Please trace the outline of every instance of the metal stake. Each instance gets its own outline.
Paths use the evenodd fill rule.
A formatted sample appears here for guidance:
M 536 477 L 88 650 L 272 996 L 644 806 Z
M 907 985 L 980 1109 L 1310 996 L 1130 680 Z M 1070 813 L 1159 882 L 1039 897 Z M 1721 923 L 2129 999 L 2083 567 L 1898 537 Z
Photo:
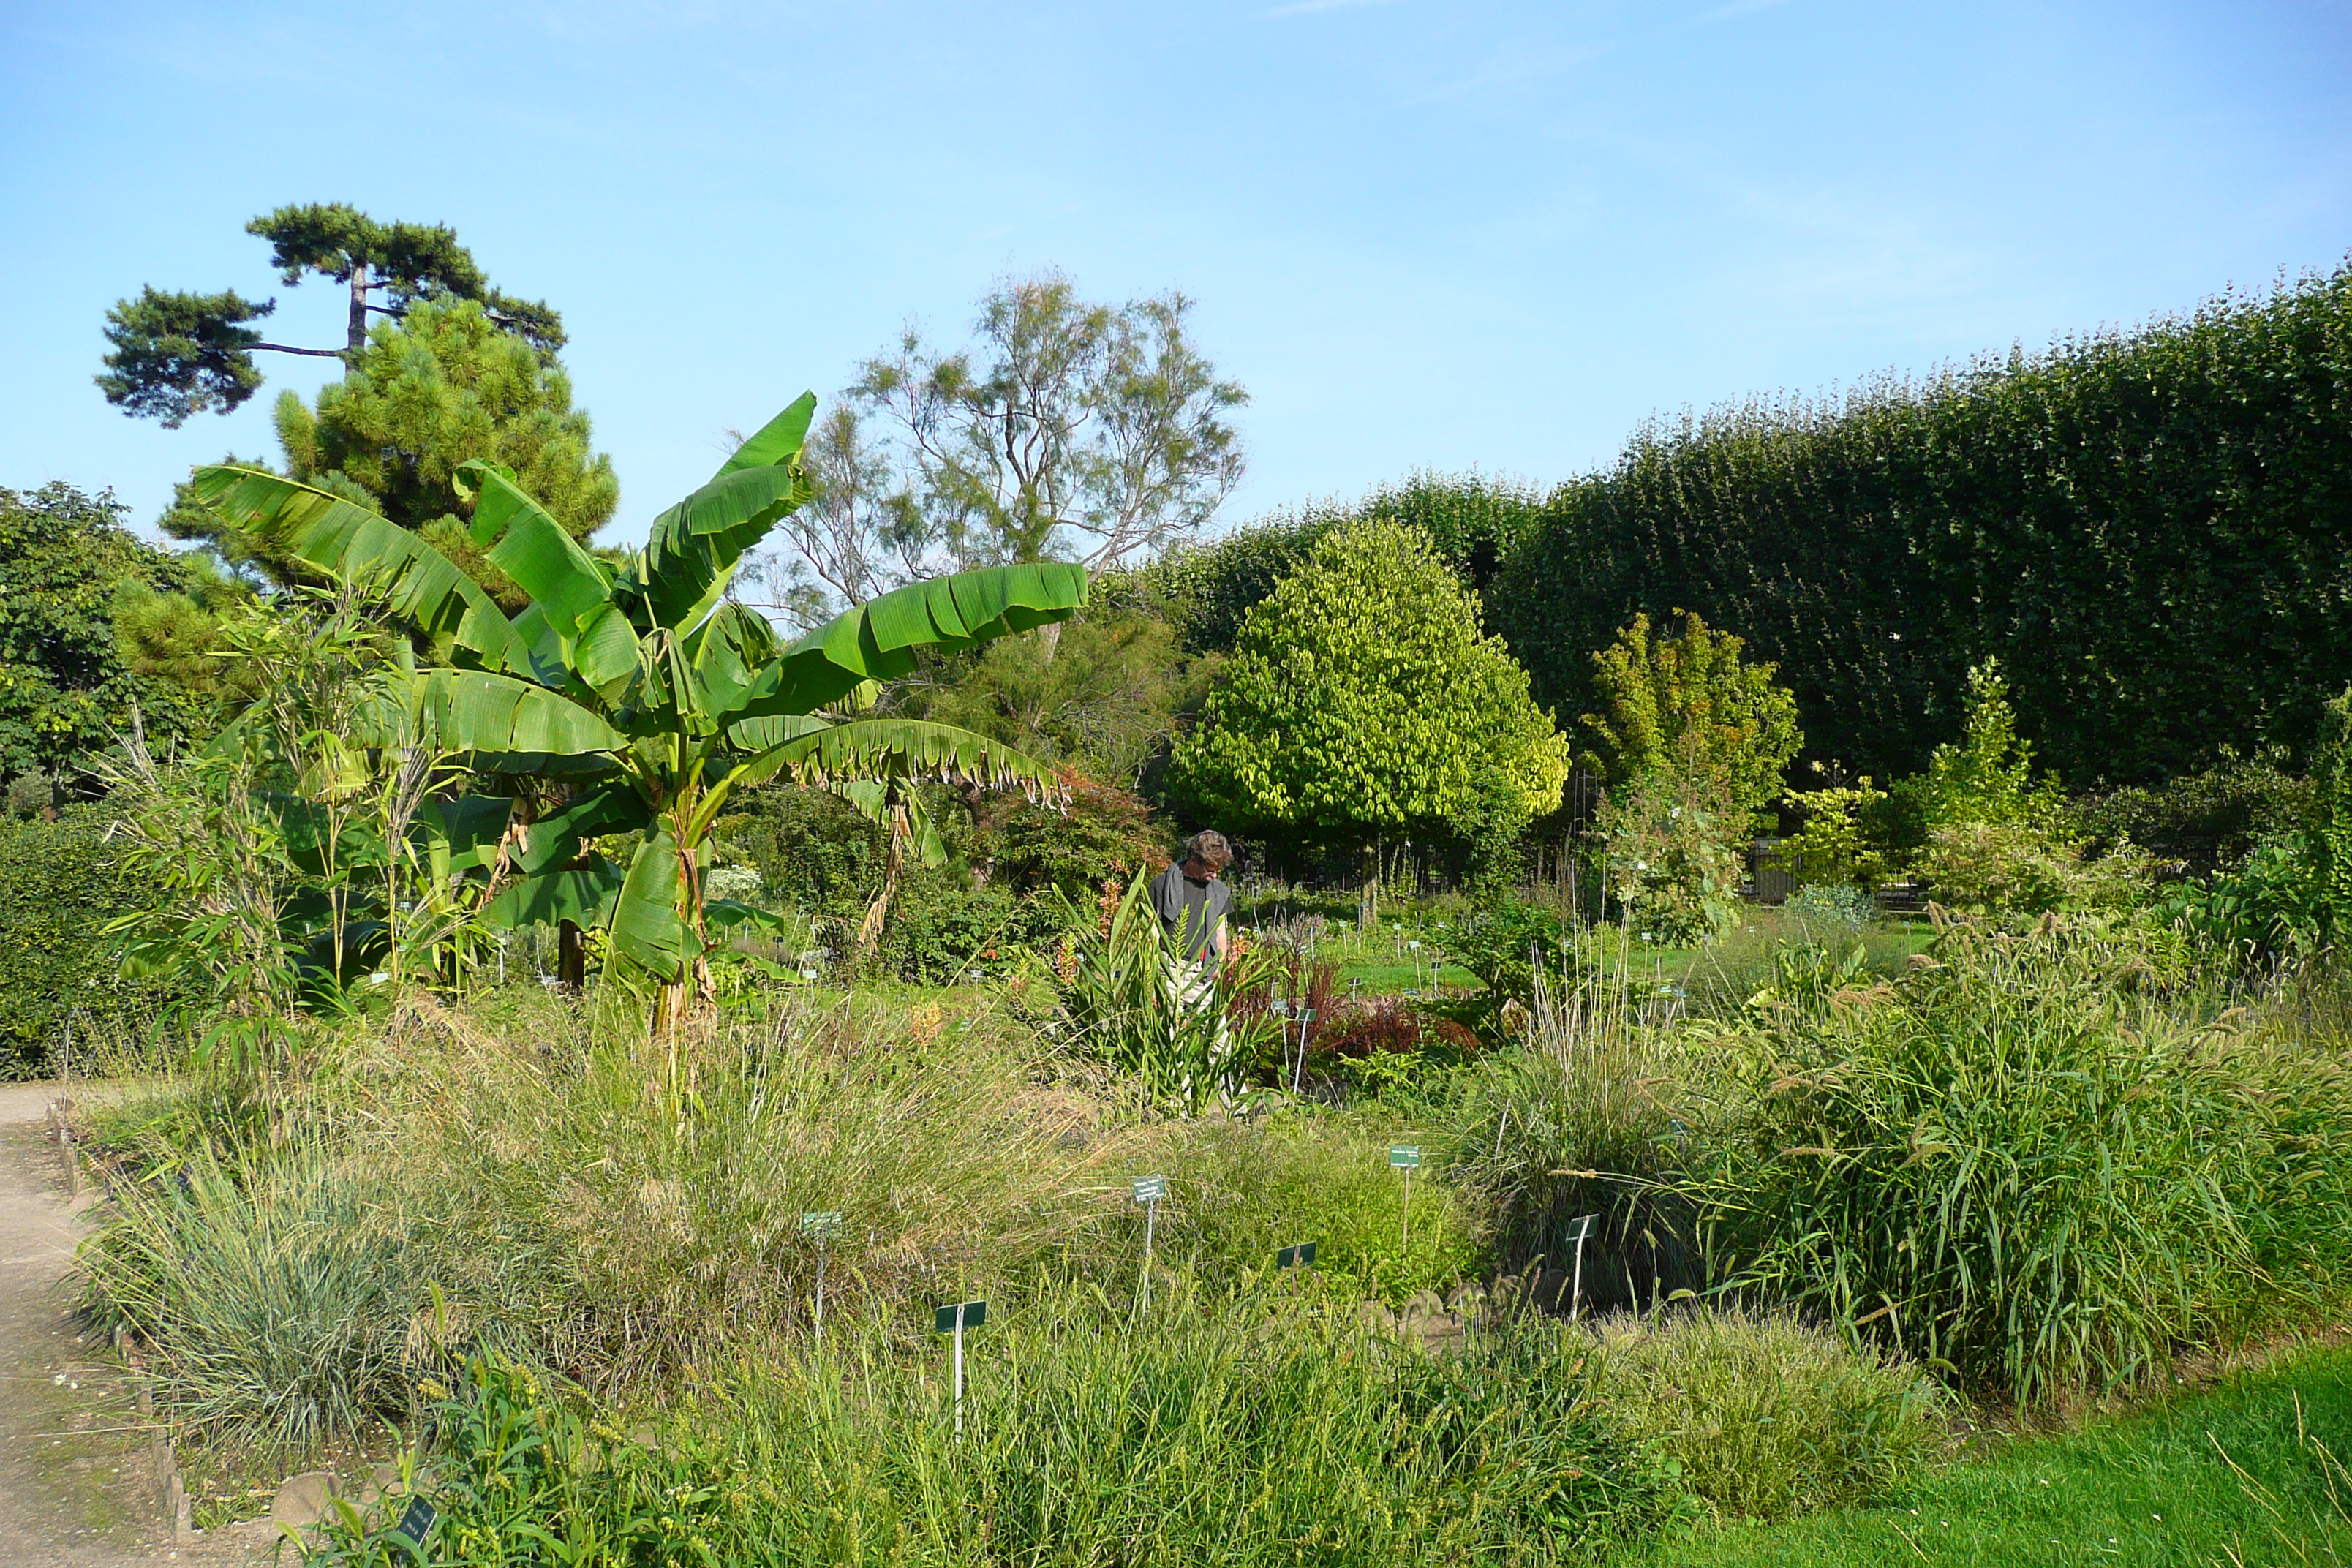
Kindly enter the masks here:
M 957 1442 L 962 1441 L 964 1423 L 964 1310 L 961 1304 L 956 1308 L 953 1332 L 954 1430 Z

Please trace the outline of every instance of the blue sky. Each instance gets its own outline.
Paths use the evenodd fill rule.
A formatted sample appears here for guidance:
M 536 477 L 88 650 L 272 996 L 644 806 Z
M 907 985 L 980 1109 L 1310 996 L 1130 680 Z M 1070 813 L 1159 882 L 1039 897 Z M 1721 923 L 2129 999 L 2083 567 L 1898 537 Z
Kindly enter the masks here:
M 751 427 L 806 386 L 828 397 L 909 318 L 953 336 L 993 278 L 1057 265 L 1101 299 L 1180 288 L 1196 298 L 1202 343 L 1254 396 L 1241 421 L 1252 466 L 1225 521 L 1438 468 L 1551 481 L 1605 463 L 1641 419 L 1766 391 L 1814 391 L 2189 306 L 2213 291 L 2342 263 L 2352 238 L 2352 6 L 2335 3 L 1866 5 L 1840 0 L 1524 5 L 1318 0 L 1107 5 L 614 4 L 16 4 L 0 17 L 0 485 L 111 486 L 144 523 L 193 462 L 274 452 L 266 411 L 278 386 L 313 389 L 332 366 L 263 355 L 272 384 L 240 413 L 169 432 L 110 409 L 92 384 L 105 307 L 142 285 L 278 294 L 273 336 L 330 346 L 341 339 L 333 285 L 278 289 L 245 220 L 288 201 L 347 200 L 382 217 L 450 222 L 499 286 L 564 311 L 574 384 L 624 481 L 618 541 L 717 465 L 728 427 Z

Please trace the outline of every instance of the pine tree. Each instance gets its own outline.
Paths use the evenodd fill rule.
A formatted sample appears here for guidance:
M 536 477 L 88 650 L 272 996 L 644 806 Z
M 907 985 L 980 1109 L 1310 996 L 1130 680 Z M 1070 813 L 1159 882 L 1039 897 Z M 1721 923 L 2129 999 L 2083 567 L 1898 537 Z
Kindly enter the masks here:
M 271 261 L 288 288 L 314 274 L 347 286 L 350 300 L 344 345 L 337 349 L 268 342 L 252 324 L 274 312 L 275 300 L 248 300 L 232 289 L 214 294 L 162 291 L 146 285 L 138 299 L 119 300 L 108 312 L 106 370 L 95 379 L 109 400 L 134 417 L 157 417 L 169 428 L 205 410 L 230 413 L 250 397 L 264 379 L 253 358 L 257 351 L 357 361 L 370 339 L 370 316 L 401 317 L 421 300 L 468 300 L 478 302 L 500 329 L 550 355 L 565 342 L 559 315 L 542 302 L 520 300 L 495 289 L 447 226 L 377 222 L 343 203 L 289 205 L 248 222 L 247 232 L 272 243 Z
M 274 415 L 288 476 L 357 502 L 422 535 L 482 582 L 511 613 L 525 597 L 478 553 L 464 532 L 473 504 L 456 470 L 476 458 L 506 466 L 573 537 L 584 541 L 612 517 L 619 489 L 609 456 L 593 452 L 589 416 L 572 405 L 570 382 L 557 359 L 503 331 L 486 308 L 473 300 L 416 301 L 398 321 L 379 321 L 346 378 L 321 389 L 313 408 L 290 391 L 281 394 Z M 285 583 L 304 575 L 265 540 L 247 537 L 184 491 L 161 524 L 172 536 L 205 542 L 228 560 Z

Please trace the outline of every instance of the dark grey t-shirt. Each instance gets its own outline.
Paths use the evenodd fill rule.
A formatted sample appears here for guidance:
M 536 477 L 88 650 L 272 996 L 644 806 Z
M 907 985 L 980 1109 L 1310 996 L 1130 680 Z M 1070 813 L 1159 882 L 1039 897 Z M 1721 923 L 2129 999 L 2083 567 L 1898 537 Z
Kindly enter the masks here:
M 1197 961 L 1210 951 L 1211 936 L 1219 922 L 1229 917 L 1234 903 L 1230 888 L 1215 878 L 1205 883 L 1195 882 L 1186 876 L 1181 860 L 1170 866 L 1149 884 L 1152 901 L 1165 929 L 1174 937 L 1181 931 L 1184 956 Z

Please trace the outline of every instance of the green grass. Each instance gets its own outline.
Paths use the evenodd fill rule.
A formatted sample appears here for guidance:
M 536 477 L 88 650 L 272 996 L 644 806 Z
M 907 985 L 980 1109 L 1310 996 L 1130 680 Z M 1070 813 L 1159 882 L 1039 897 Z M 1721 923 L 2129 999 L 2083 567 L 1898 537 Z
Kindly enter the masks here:
M 2137 1568 L 2330 1564 L 2352 1562 L 2352 1487 L 2335 1458 L 2352 1454 L 2352 1349 L 2300 1351 L 2263 1371 L 2230 1377 L 2212 1389 L 2176 1398 L 2158 1409 L 2097 1422 L 2077 1433 L 2019 1442 L 1946 1470 L 1897 1504 L 1827 1513 L 1769 1527 L 1716 1531 L 1625 1561 L 1670 1568 L 1883 1567 L 1911 1563 L 2047 1568 L 2125 1563 Z
M 1390 961 L 1359 961 L 1341 964 L 1339 973 L 1339 984 L 1344 987 L 1351 981 L 1359 982 L 1363 994 L 1397 994 L 1431 984 L 1461 991 L 1475 990 L 1480 986 L 1475 975 L 1457 965 L 1444 965 L 1433 974 L 1430 965 Z

